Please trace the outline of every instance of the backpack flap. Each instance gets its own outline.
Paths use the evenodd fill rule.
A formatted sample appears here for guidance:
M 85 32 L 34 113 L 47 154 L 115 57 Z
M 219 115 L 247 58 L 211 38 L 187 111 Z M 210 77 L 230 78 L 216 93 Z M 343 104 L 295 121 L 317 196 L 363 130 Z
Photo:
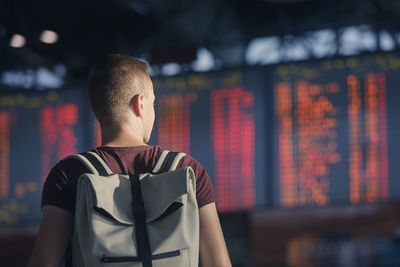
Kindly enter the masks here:
M 90 174 L 84 174 L 80 177 L 78 189 L 87 191 L 91 197 L 87 199 L 95 212 L 109 219 L 128 225 L 134 225 L 131 205 L 132 199 L 129 177 L 126 175 L 118 174 L 107 176 L 102 176 Z M 195 176 L 191 166 L 171 172 L 154 175 L 147 174 L 141 176 L 141 186 L 143 194 L 143 199 L 147 216 L 146 223 L 152 222 L 164 217 L 167 210 L 167 214 L 181 205 L 173 203 L 179 203 L 183 204 L 181 197 L 190 192 L 195 192 Z
M 85 174 L 80 177 L 78 189 L 86 190 L 93 195 L 89 198 L 92 200 L 91 207 L 93 211 L 104 217 L 116 222 L 128 225 L 134 225 L 131 206 L 132 198 L 131 194 L 129 177 L 121 174 L 116 174 L 108 176 L 101 176 L 90 174 Z
M 185 167 L 185 168 L 155 175 L 147 175 L 141 179 L 141 185 L 143 198 L 147 216 L 146 222 L 153 222 L 164 217 L 165 212 L 173 212 L 174 208 L 180 206 L 179 203 L 183 205 L 181 197 L 189 193 L 194 194 L 196 190 L 195 176 L 192 167 Z

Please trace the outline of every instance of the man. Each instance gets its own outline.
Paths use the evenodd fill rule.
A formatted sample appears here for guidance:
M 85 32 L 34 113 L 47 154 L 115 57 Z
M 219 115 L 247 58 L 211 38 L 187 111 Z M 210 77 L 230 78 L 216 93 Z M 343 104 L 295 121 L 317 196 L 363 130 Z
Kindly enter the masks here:
M 126 173 L 130 174 L 151 172 L 162 150 L 159 146 L 150 146 L 146 144 L 149 140 L 155 119 L 154 104 L 155 97 L 151 80 L 147 73 L 147 64 L 128 56 L 115 54 L 107 57 L 96 66 L 89 80 L 89 96 L 92 111 L 100 123 L 102 139 L 102 145 L 94 150 L 107 164 L 114 173 Z M 79 175 L 87 171 L 85 166 L 77 160 L 69 159 L 64 159 L 53 168 L 47 178 L 44 186 L 42 198 L 42 220 L 34 249 L 28 267 L 59 266 L 65 257 L 67 267 L 71 265 L 70 241 L 73 229 L 76 189 Z M 191 166 L 196 174 L 197 200 L 199 208 L 200 226 L 200 259 L 203 267 L 216 266 L 231 266 L 216 210 L 214 192 L 208 175 L 202 166 L 190 156 L 186 156 L 179 163 L 177 168 Z

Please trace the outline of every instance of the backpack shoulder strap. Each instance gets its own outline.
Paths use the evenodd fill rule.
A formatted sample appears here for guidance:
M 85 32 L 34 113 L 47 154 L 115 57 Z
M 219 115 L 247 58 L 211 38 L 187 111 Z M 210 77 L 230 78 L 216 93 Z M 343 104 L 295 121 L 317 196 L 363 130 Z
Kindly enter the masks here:
M 93 174 L 105 176 L 113 174 L 111 170 L 107 165 L 101 158 L 100 156 L 93 152 L 83 152 L 85 153 L 80 153 L 69 156 L 69 158 L 75 158 L 80 160 L 88 169 Z
M 154 174 L 166 172 L 170 171 L 175 170 L 180 160 L 186 155 L 185 153 L 175 152 L 171 152 L 167 150 L 164 150 L 161 154 L 153 170 Z

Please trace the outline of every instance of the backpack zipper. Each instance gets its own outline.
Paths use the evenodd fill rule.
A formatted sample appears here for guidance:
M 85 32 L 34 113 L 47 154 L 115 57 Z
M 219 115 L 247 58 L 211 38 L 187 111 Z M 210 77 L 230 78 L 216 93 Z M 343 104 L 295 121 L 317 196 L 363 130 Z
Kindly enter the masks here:
M 105 263 L 111 263 L 130 262 L 141 262 L 141 261 L 140 257 L 130 256 L 113 256 L 115 257 L 108 256 L 104 256 L 100 258 L 100 262 Z M 165 258 L 175 257 L 180 255 L 180 251 L 178 250 L 170 252 L 169 252 L 152 255 L 152 260 L 164 259 Z

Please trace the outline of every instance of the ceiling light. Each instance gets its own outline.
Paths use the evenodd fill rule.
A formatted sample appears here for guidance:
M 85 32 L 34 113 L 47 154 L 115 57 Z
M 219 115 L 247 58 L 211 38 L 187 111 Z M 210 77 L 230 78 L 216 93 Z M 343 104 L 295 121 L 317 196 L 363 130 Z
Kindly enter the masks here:
M 10 42 L 10 46 L 16 48 L 20 48 L 24 46 L 26 42 L 26 41 L 25 37 L 19 34 L 14 34 L 11 39 Z
M 48 30 L 44 30 L 46 31 L 43 31 L 40 37 L 40 39 L 43 43 L 52 44 L 57 42 L 58 38 L 58 34 L 56 32 Z

